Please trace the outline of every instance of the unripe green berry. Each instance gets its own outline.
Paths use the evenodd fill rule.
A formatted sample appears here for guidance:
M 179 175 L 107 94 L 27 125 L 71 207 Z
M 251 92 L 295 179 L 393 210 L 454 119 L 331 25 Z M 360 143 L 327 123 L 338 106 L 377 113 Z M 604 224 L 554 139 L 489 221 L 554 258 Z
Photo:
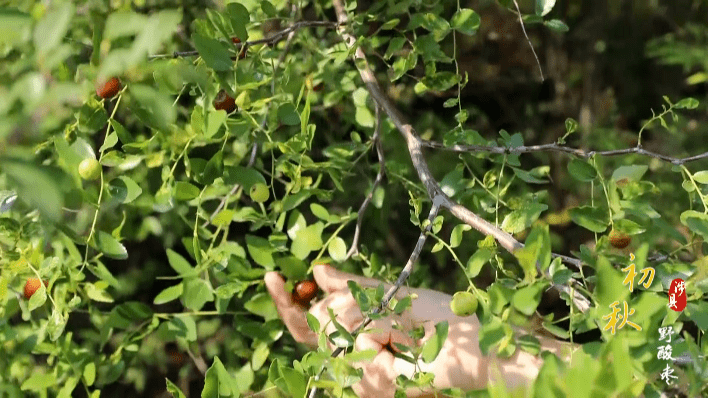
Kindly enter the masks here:
M 452 311 L 455 315 L 462 316 L 468 316 L 473 314 L 476 312 L 478 305 L 478 301 L 476 297 L 473 293 L 468 292 L 458 292 L 453 295 L 453 298 L 450 303 L 450 307 Z
M 258 203 L 263 203 L 269 199 L 269 191 L 266 185 L 261 183 L 257 183 L 252 186 L 249 193 L 252 200 Z
M 99 162 L 95 159 L 91 158 L 87 158 L 82 161 L 79 165 L 78 170 L 80 176 L 85 180 L 94 180 L 99 178 L 101 174 L 101 166 Z

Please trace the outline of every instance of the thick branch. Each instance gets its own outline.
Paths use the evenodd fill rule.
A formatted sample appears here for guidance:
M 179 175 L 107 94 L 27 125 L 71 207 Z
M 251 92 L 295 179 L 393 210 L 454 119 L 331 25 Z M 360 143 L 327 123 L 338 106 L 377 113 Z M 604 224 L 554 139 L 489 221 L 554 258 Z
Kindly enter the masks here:
M 402 135 L 406 142 L 413 165 L 430 198 L 436 200 L 440 197 L 442 207 L 448 208 L 454 216 L 484 234 L 493 236 L 502 247 L 512 253 L 524 246 L 509 234 L 450 199 L 442 190 L 439 184 L 434 178 L 422 153 L 421 149 L 423 141 L 412 126 L 407 122 L 383 91 L 375 77 L 361 48 L 357 47 L 353 56 L 359 73 L 371 96 L 387 115 Z M 347 15 L 340 0 L 334 0 L 333 4 L 340 24 L 339 32 L 346 44 L 351 48 L 356 45 L 356 38 L 346 31 Z M 590 306 L 588 299 L 566 286 L 561 286 L 553 284 L 554 288 L 568 293 L 572 292 L 573 303 L 584 313 Z M 537 267 L 539 273 L 544 274 L 538 262 Z

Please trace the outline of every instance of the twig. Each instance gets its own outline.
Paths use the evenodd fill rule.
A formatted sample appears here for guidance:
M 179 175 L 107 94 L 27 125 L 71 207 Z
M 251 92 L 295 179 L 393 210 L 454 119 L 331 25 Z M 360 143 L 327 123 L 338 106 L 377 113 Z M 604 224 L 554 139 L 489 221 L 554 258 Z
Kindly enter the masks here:
M 426 147 L 460 153 L 488 152 L 498 154 L 512 154 L 529 153 L 549 151 L 559 152 L 572 154 L 584 158 L 590 158 L 596 155 L 605 156 L 616 156 L 630 154 L 637 154 L 655 158 L 676 165 L 683 165 L 687 163 L 708 158 L 708 152 L 683 158 L 679 158 L 661 154 L 644 149 L 641 145 L 630 148 L 602 151 L 590 151 L 559 145 L 556 143 L 527 146 L 510 147 L 494 146 L 468 145 L 457 145 L 447 146 L 438 142 L 426 140 L 421 140 L 421 144 Z
M 385 161 L 380 136 L 380 131 L 382 118 L 379 106 L 376 103 L 375 107 L 376 115 L 376 125 L 372 140 L 376 148 L 379 165 L 379 170 L 372 187 L 369 193 L 361 205 L 358 211 L 358 217 L 356 227 L 352 244 L 346 256 L 345 260 L 358 253 L 358 243 L 364 214 L 373 197 L 374 193 L 379 185 L 382 181 L 385 175 Z
M 538 57 L 525 29 L 525 27 L 517 0 L 513 0 L 514 3 L 516 7 L 517 13 L 519 17 L 519 22 L 522 28 L 523 33 L 532 51 L 536 61 L 539 68 L 540 73 L 541 77 L 541 81 L 544 81 L 543 71 Z
M 301 21 L 295 23 L 289 27 L 275 33 L 271 36 L 267 38 L 250 41 L 239 43 L 234 45 L 239 52 L 241 48 L 260 44 L 265 44 L 272 45 L 278 43 L 291 33 L 305 27 L 319 27 L 336 28 L 341 25 L 338 23 L 327 21 Z M 164 58 L 176 58 L 192 56 L 198 56 L 199 52 L 195 50 L 194 51 L 174 52 L 171 54 L 158 54 L 147 57 L 150 60 Z
M 430 198 L 442 197 L 442 206 L 448 209 L 456 217 L 485 235 L 492 235 L 503 248 L 512 253 L 525 246 L 509 234 L 450 199 L 442 190 L 439 184 L 434 178 L 422 153 L 421 149 L 423 141 L 411 125 L 406 121 L 381 88 L 373 73 L 361 48 L 357 47 L 353 55 L 356 60 L 355 64 L 371 96 L 388 116 L 404 138 L 406 142 L 413 165 Z M 590 307 L 590 302 L 576 290 L 564 285 L 558 285 L 551 282 L 553 288 L 570 294 L 573 302 L 583 313 Z M 348 17 L 340 0 L 334 0 L 333 3 L 339 23 L 344 26 Z M 345 42 L 350 48 L 356 44 L 356 38 L 340 27 L 339 32 Z M 540 274 L 547 276 L 549 275 L 541 269 L 541 265 L 537 262 L 536 267 Z M 570 280 L 575 284 L 580 285 L 576 280 Z

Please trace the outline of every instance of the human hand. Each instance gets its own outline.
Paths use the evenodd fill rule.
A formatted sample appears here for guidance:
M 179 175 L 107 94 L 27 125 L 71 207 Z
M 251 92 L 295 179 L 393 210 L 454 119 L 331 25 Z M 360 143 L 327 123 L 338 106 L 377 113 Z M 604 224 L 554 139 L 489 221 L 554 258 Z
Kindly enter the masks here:
M 363 379 L 353 387 L 360 397 L 393 397 L 396 388 L 395 379 L 399 374 L 411 378 L 416 370 L 433 373 L 435 390 L 454 387 L 466 390 L 480 389 L 501 377 L 510 389 L 530 384 L 537 374 L 542 364 L 542 359 L 519 349 L 510 358 L 497 358 L 493 355 L 485 356 L 479 351 L 478 338 L 480 325 L 476 315 L 460 317 L 452 313 L 449 307 L 451 296 L 434 290 L 403 287 L 397 295 L 398 300 L 409 294 L 417 295 L 410 308 L 400 315 L 393 315 L 372 322 L 369 327 L 373 332 L 360 333 L 356 338 L 355 350 L 374 349 L 376 354 L 372 361 L 356 364 L 363 368 Z M 347 281 L 352 280 L 366 288 L 379 286 L 380 281 L 343 272 L 326 265 L 314 266 L 314 276 L 317 283 L 327 296 L 312 305 L 308 311 L 318 319 L 328 335 L 336 330 L 329 317 L 327 308 L 331 308 L 337 316 L 337 321 L 349 331 L 354 330 L 365 318 L 348 288 Z M 318 335 L 308 328 L 304 308 L 292 300 L 291 294 L 285 290 L 283 278 L 275 271 L 265 275 L 266 286 L 276 305 L 278 312 L 295 340 L 314 348 L 318 343 Z M 434 334 L 436 324 L 443 321 L 449 322 L 448 336 L 442 349 L 434 361 L 427 364 L 420 360 L 417 365 L 394 356 L 397 349 L 394 343 L 410 346 L 414 344 L 421 345 Z M 569 344 L 538 336 L 542 349 L 561 356 L 561 349 Z M 426 336 L 415 342 L 405 332 L 422 325 Z M 418 397 L 430 395 L 430 390 L 411 389 L 406 392 L 409 397 Z M 494 366 L 498 367 L 498 373 L 490 370 Z M 385 290 L 389 289 L 391 285 L 385 283 Z

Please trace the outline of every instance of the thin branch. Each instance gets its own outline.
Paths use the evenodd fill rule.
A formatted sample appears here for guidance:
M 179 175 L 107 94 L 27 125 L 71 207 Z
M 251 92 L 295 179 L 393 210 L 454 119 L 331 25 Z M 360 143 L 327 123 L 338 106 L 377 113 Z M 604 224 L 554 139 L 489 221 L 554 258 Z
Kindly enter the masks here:
M 404 118 L 383 91 L 370 68 L 363 50 L 358 46 L 354 52 L 355 64 L 371 96 L 388 116 L 404 138 L 406 142 L 413 165 L 430 198 L 442 197 L 442 206 L 448 209 L 456 217 L 485 235 L 492 235 L 500 245 L 512 254 L 524 246 L 509 234 L 450 199 L 442 190 L 439 184 L 434 178 L 422 153 L 421 149 L 423 141 L 414 129 Z M 575 289 L 571 289 L 567 286 L 563 286 L 551 283 L 553 287 L 561 291 L 570 292 L 574 304 L 584 313 L 590 306 L 590 302 Z M 333 3 L 340 25 L 345 25 L 347 21 L 347 15 L 340 0 L 334 0 Z M 355 47 L 356 38 L 345 30 L 344 26 L 340 26 L 338 31 L 349 48 Z M 541 269 L 540 263 L 536 263 L 536 267 L 539 273 L 548 277 L 548 274 Z M 571 282 L 580 285 L 577 281 L 573 280 Z
M 309 27 L 319 27 L 336 28 L 341 25 L 338 23 L 327 21 L 301 21 L 295 23 L 289 27 L 275 33 L 271 36 L 267 38 L 250 41 L 234 44 L 239 53 L 242 47 L 247 47 L 260 44 L 274 45 L 282 40 L 287 36 L 302 28 Z M 196 51 L 173 52 L 172 54 L 157 54 L 148 57 L 148 60 L 166 58 L 176 58 L 194 56 L 198 56 L 200 52 Z
M 422 146 L 437 149 L 459 153 L 487 152 L 497 154 L 514 154 L 540 152 L 559 152 L 572 154 L 584 158 L 590 158 L 596 155 L 605 156 L 615 156 L 631 154 L 633 153 L 654 158 L 676 165 L 683 165 L 687 163 L 708 158 L 708 152 L 684 158 L 679 158 L 661 154 L 647 150 L 640 146 L 629 148 L 615 150 L 599 151 L 590 151 L 559 145 L 556 143 L 527 146 L 510 147 L 494 146 L 470 145 L 457 145 L 447 146 L 438 142 L 426 140 L 421 140 Z
M 517 0 L 513 0 L 519 18 L 519 22 L 522 28 L 523 33 L 532 51 L 538 66 L 541 77 L 541 81 L 545 81 L 542 68 L 538 57 L 525 29 L 525 27 Z
M 380 136 L 380 130 L 382 122 L 382 118 L 379 106 L 375 104 L 376 118 L 376 124 L 374 133 L 372 139 L 376 148 L 378 159 L 379 169 L 372 187 L 369 193 L 361 205 L 358 211 L 358 217 L 356 227 L 352 244 L 346 256 L 345 260 L 358 253 L 358 245 L 363 217 L 367 208 L 370 203 L 377 188 L 382 181 L 385 175 L 385 161 Z

